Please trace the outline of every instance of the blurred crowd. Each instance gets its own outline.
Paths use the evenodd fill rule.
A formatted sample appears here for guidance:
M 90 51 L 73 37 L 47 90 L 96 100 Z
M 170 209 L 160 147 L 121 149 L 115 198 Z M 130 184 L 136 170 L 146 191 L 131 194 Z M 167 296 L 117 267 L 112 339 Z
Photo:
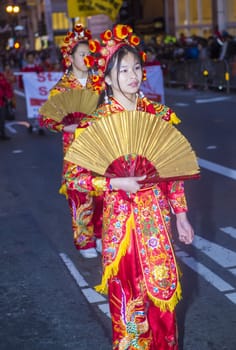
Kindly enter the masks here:
M 206 38 L 194 35 L 187 37 L 182 32 L 177 39 L 177 37 L 163 34 L 151 37 L 148 41 L 143 40 L 143 45 L 145 50 L 152 50 L 159 62 L 167 60 L 181 60 L 198 59 L 202 60 L 206 59 L 219 60 L 226 59 L 224 60 L 232 61 L 236 59 L 236 38 L 224 30 L 221 34 L 217 28 L 217 26 L 210 37 Z M 43 71 L 58 71 L 62 70 L 60 48 L 54 46 L 40 50 L 42 51 L 30 51 L 34 56 L 34 62 L 42 67 Z M 18 49 L 11 48 L 13 49 L 0 53 L 0 65 L 1 71 L 7 65 L 8 65 L 17 70 L 21 70 L 28 64 L 27 59 L 28 51 L 22 47 Z
M 34 72 L 38 73 L 46 71 L 47 72 L 61 72 L 62 70 L 60 53 L 58 49 L 52 49 L 52 48 L 39 51 L 27 51 L 22 48 L 18 49 L 12 49 L 1 53 L 0 58 L 0 140 L 8 140 L 11 138 L 6 134 L 5 122 L 10 121 L 15 119 L 16 100 L 14 90 L 15 87 L 19 88 L 23 90 L 24 88 L 23 80 L 21 75 L 15 75 L 14 72 Z M 42 130 L 39 127 L 39 134 Z
M 31 50 L 27 50 L 22 47 L 18 49 L 12 48 L 6 51 L 0 52 L 0 68 L 2 71 L 7 64 L 13 69 L 19 71 L 23 70 L 27 66 L 30 64 L 34 64 L 41 67 L 42 71 L 62 71 L 61 60 L 60 49 L 56 47 L 52 47 L 40 50 L 41 51 Z
M 180 60 L 182 61 L 191 59 L 198 60 L 196 59 L 202 60 L 206 59 L 219 60 L 226 60 L 231 61 L 236 59 L 236 38 L 229 34 L 228 32 L 224 31 L 221 34 L 216 28 L 214 33 L 206 39 L 202 37 L 194 35 L 186 37 L 182 32 L 178 38 L 169 35 L 156 37 L 152 37 L 148 44 L 144 45 L 151 47 L 155 50 L 157 58 L 160 62 L 164 60 Z

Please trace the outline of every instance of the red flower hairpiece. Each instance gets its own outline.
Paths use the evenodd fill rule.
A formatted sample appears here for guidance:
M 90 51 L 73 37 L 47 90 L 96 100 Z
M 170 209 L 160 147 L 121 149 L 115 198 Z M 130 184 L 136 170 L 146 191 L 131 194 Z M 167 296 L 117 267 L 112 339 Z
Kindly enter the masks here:
M 100 35 L 101 40 L 94 39 L 89 40 L 89 47 L 90 51 L 93 56 L 88 56 L 85 60 L 86 65 L 90 68 L 93 68 L 96 72 L 96 74 L 101 78 L 97 80 L 95 78 L 93 81 L 94 88 L 100 91 L 105 88 L 104 75 L 107 66 L 110 59 L 116 51 L 120 48 L 125 45 L 129 45 L 133 47 L 138 47 L 140 43 L 140 38 L 133 33 L 133 29 L 128 25 L 121 24 L 117 24 L 112 30 L 108 29 Z M 140 52 L 141 61 L 145 62 L 146 56 L 145 52 Z M 92 61 L 91 57 L 95 57 Z
M 66 68 L 70 67 L 71 63 L 69 57 L 72 53 L 73 49 L 79 42 L 83 41 L 87 41 L 91 40 L 92 36 L 90 29 L 84 28 L 82 24 L 76 24 L 72 32 L 68 32 L 65 38 L 64 39 L 63 45 L 61 48 L 61 52 L 63 59 L 63 64 L 65 68 Z

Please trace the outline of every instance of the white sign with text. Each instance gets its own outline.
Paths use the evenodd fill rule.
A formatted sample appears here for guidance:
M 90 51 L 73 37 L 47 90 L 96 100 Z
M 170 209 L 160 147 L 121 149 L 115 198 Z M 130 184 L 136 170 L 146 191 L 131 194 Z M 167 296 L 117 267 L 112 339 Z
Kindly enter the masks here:
M 62 72 L 43 72 L 39 73 L 22 73 L 24 85 L 25 97 L 26 97 L 27 115 L 29 119 L 35 118 L 39 117 L 38 111 L 41 106 L 46 102 L 48 98 L 49 92 L 62 76 Z
M 151 66 L 146 66 L 144 67 L 146 71 L 147 75 L 147 79 L 146 80 L 142 82 L 141 89 L 145 96 L 151 100 L 155 102 L 157 102 L 163 104 L 165 103 L 164 94 L 164 90 L 163 73 L 160 65 L 153 65 Z

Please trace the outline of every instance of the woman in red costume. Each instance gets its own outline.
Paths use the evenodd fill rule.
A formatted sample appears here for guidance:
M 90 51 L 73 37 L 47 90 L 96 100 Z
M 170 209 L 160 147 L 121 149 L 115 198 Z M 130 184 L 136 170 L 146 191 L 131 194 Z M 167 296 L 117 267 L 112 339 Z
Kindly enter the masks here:
M 163 183 L 152 184 L 147 188 L 142 189 L 139 181 L 145 179 L 145 175 L 140 177 L 124 177 L 110 178 L 94 176 L 91 172 L 75 165 L 66 174 L 69 189 L 75 189 L 87 191 L 99 190 L 104 192 L 103 231 L 102 237 L 103 277 L 100 285 L 96 287 L 97 291 L 104 293 L 108 292 L 113 334 L 113 350 L 137 349 L 148 350 L 178 350 L 178 344 L 175 306 L 181 298 L 181 289 L 178 269 L 172 243 L 170 220 L 172 210 L 175 214 L 177 228 L 180 241 L 188 245 L 193 241 L 194 232 L 186 216 L 187 208 L 183 181 L 170 181 Z M 97 57 L 98 71 L 97 87 L 105 88 L 108 92 L 108 96 L 93 115 L 96 120 L 121 111 L 141 111 L 151 113 L 167 122 L 177 124 L 179 120 L 172 110 L 166 106 L 151 102 L 139 92 L 140 85 L 143 78 L 142 59 L 143 55 L 138 52 L 139 38 L 132 33 L 130 26 L 116 25 L 112 31 L 108 30 L 101 35 L 102 41 L 90 41 L 90 50 Z M 81 127 L 87 127 L 92 123 L 87 119 L 81 122 Z M 94 60 L 89 55 L 86 59 L 89 65 L 94 65 Z
M 66 185 L 64 175 L 70 167 L 70 163 L 64 160 L 62 178 L 62 184 L 59 192 L 67 197 L 72 217 L 73 234 L 75 246 L 80 252 L 83 257 L 88 258 L 93 258 L 97 256 L 96 246 L 99 251 L 101 239 L 101 229 L 102 221 L 101 217 L 102 211 L 102 198 L 93 196 L 89 193 L 66 189 Z M 68 32 L 61 50 L 63 58 L 63 64 L 66 70 L 62 77 L 52 89 L 49 94 L 49 98 L 57 94 L 63 93 L 73 89 L 93 89 L 91 82 L 91 78 L 88 72 L 88 68 L 85 64 L 84 59 L 89 52 L 88 41 L 92 37 L 90 31 L 79 24 L 74 27 L 74 32 Z M 50 130 L 62 133 L 63 149 L 64 154 L 74 139 L 74 132 L 80 122 L 81 116 L 79 113 L 70 114 L 59 123 L 52 118 L 42 117 L 42 124 Z M 93 209 L 96 204 L 96 210 Z
M 0 140 L 10 140 L 10 137 L 6 135 L 5 125 L 5 121 L 7 112 L 7 108 L 6 106 L 7 102 L 12 100 L 13 96 L 13 91 L 12 87 L 8 81 L 7 80 L 5 76 L 1 71 L 0 74 Z

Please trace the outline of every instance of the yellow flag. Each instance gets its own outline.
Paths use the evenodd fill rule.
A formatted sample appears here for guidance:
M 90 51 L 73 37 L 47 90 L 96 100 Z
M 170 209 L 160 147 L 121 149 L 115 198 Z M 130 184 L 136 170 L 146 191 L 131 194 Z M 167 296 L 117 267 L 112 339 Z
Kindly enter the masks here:
M 122 0 L 67 0 L 68 14 L 70 18 L 81 17 L 86 17 L 101 14 L 107 15 L 112 19 L 110 20 L 115 21 L 123 2 Z

